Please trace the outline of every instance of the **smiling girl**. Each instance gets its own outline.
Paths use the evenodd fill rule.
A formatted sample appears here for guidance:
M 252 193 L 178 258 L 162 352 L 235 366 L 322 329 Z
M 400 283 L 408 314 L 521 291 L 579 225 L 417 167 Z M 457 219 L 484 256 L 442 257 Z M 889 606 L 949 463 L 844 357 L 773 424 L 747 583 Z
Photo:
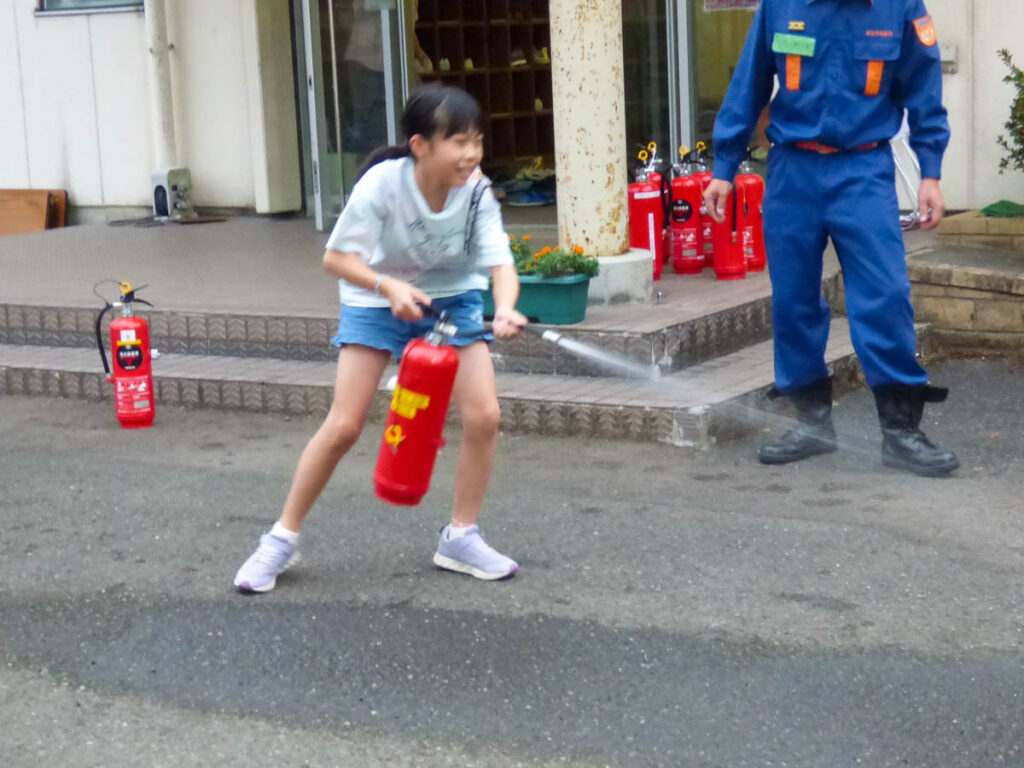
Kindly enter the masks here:
M 500 415 L 493 366 L 486 342 L 516 335 L 528 321 L 514 309 L 519 283 L 498 206 L 479 170 L 483 143 L 480 106 L 468 93 L 435 84 L 418 89 L 408 101 L 400 123 L 407 143 L 396 147 L 384 147 L 372 153 L 328 241 L 323 261 L 327 271 L 338 278 L 341 307 L 338 331 L 331 342 L 340 348 L 333 402 L 326 419 L 302 453 L 281 516 L 236 574 L 234 584 L 244 592 L 265 592 L 274 588 L 278 576 L 298 560 L 299 528 L 339 462 L 358 439 L 389 357 L 400 356 L 407 341 L 426 334 L 433 322 L 424 318 L 421 304 L 445 311 L 461 333 L 450 342 L 458 346 L 459 362 L 453 393 L 464 431 L 457 464 L 452 521 L 443 528 L 433 562 L 440 567 L 492 581 L 515 574 L 517 563 L 484 543 L 476 523 L 493 464 Z M 491 277 L 495 304 L 493 335 L 484 330 L 482 292 Z M 469 217 L 478 204 L 475 221 Z

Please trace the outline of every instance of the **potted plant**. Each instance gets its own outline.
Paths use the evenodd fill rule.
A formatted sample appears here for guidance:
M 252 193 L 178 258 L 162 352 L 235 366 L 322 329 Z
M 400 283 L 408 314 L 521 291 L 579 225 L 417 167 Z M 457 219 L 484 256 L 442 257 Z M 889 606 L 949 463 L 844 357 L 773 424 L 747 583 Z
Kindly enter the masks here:
M 548 246 L 534 252 L 530 243 L 530 235 L 519 238 L 510 236 L 509 240 L 520 282 L 520 294 L 515 308 L 532 321 L 548 324 L 566 324 L 580 322 L 585 318 L 590 279 L 598 274 L 599 266 L 597 257 L 586 255 L 582 246 L 574 246 L 568 251 Z M 493 298 L 489 289 L 484 295 L 485 315 L 493 316 Z

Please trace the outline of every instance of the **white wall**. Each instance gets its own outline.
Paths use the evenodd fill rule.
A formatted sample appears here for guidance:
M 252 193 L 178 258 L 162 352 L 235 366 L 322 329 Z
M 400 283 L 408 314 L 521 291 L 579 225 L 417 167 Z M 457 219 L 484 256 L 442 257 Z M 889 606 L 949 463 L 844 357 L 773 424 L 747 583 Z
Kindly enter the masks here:
M 943 170 L 943 189 L 947 205 L 950 209 L 977 208 L 1003 198 L 1024 201 L 1024 173 L 1017 171 L 999 175 L 999 160 L 1005 153 L 995 142 L 1009 116 L 1014 89 L 1001 81 L 1007 71 L 995 53 L 1004 46 L 1013 53 L 1019 66 L 1024 66 L 1024 3 L 1017 0 L 926 0 L 927 7 L 935 20 L 941 45 L 954 44 L 958 46 L 959 72 L 944 77 L 944 98 L 950 117 L 952 135 Z
M 998 164 L 1005 151 L 995 143 L 998 135 L 1006 132 L 1003 126 L 1010 116 L 1011 104 L 1016 92 L 1010 84 L 1001 81 L 1009 71 L 998 58 L 997 51 L 1006 47 L 1013 55 L 1017 66 L 1024 69 L 1024 4 L 1019 0 L 986 0 L 973 3 L 975 28 L 973 58 L 976 74 L 974 84 L 975 119 L 973 128 L 975 141 L 974 157 L 976 166 L 974 196 L 978 207 L 1003 198 L 1024 202 L 1024 171 L 1012 171 L 998 176 Z
M 150 176 L 154 164 L 144 16 L 141 12 L 37 17 L 29 0 L 0 0 L 0 187 L 68 188 L 73 206 L 150 205 Z M 260 17 L 285 29 L 273 38 L 277 46 L 289 45 L 287 0 L 176 0 L 167 3 L 168 39 L 173 45 L 171 64 L 178 160 L 192 172 L 194 205 L 253 208 L 281 210 L 298 209 L 301 199 L 290 56 L 261 57 L 258 25 L 250 22 L 254 1 L 264 6 Z M 289 70 L 271 100 L 252 88 L 252 72 L 259 73 L 266 59 Z M 265 141 L 254 151 L 253 136 L 264 136 L 266 122 L 271 124 L 270 144 L 284 139 L 285 157 L 270 169 L 277 175 L 268 179 Z M 286 150 L 290 130 L 294 151 Z

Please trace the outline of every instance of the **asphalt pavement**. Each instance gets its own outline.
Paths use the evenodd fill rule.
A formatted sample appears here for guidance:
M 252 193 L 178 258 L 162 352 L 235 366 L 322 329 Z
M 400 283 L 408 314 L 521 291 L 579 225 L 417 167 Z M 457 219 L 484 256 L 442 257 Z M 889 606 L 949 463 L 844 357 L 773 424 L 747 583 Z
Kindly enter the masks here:
M 432 490 L 419 508 L 392 508 L 374 499 L 370 481 L 381 427 L 373 425 L 339 469 L 303 531 L 303 561 L 266 596 L 241 596 L 230 585 L 234 572 L 278 513 L 299 453 L 318 422 L 301 418 L 163 408 L 152 430 L 120 431 L 109 403 L 0 397 L 0 765 L 12 768 L 63 766 L 658 766 L 742 768 L 746 766 L 1024 766 L 1024 364 L 975 360 L 936 364 L 932 379 L 953 388 L 951 399 L 926 411 L 928 435 L 959 452 L 963 468 L 949 480 L 923 479 L 881 467 L 872 399 L 863 391 L 841 398 L 835 411 L 841 451 L 786 467 L 762 467 L 753 459 L 759 435 L 702 454 L 651 444 L 504 436 L 481 526 L 489 541 L 521 562 L 518 576 L 487 584 L 435 569 L 430 559 L 451 498 L 457 431 L 439 459 Z

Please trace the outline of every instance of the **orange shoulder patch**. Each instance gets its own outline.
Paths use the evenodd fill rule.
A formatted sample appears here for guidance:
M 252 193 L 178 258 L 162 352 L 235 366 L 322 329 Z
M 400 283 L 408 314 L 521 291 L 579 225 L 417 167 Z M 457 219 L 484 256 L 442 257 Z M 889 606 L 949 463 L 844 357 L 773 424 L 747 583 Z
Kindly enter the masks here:
M 934 46 L 937 42 L 937 34 L 932 17 L 929 15 L 913 21 L 916 33 L 921 43 L 927 47 Z

